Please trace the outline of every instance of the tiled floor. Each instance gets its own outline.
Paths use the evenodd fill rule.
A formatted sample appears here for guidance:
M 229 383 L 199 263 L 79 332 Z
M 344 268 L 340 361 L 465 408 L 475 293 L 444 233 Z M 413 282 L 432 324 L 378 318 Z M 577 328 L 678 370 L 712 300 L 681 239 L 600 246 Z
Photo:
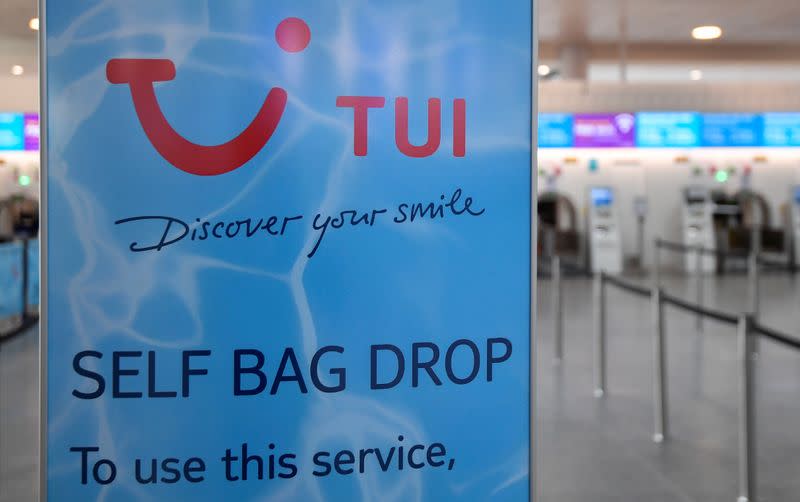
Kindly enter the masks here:
M 695 317 L 670 308 L 666 311 L 672 439 L 663 445 L 653 444 L 652 379 L 652 350 L 649 303 L 611 288 L 608 297 L 608 395 L 599 401 L 592 396 L 592 348 L 591 283 L 586 279 L 565 280 L 566 341 L 564 362 L 556 367 L 553 363 L 553 330 L 549 283 L 542 280 L 538 302 L 540 315 L 539 390 L 540 430 L 539 458 L 541 502 L 679 501 L 734 502 L 737 497 L 737 434 L 738 372 L 735 328 L 708 321 L 701 336 L 695 331 Z M 800 353 L 763 341 L 757 371 L 758 500 L 780 502 L 800 501 Z M 765 325 L 800 335 L 800 283 L 783 276 L 763 277 L 762 318 Z M 741 277 L 709 278 L 705 292 L 708 304 L 732 313 L 741 311 L 746 305 L 746 278 Z M 694 299 L 691 282 L 681 278 L 669 278 L 665 282 L 669 292 Z
M 708 321 L 702 335 L 697 335 L 693 317 L 669 308 L 667 320 L 672 439 L 661 446 L 652 443 L 651 378 L 652 351 L 648 303 L 611 288 L 608 299 L 609 394 L 599 401 L 592 396 L 591 285 L 587 279 L 565 279 L 566 344 L 564 362 L 554 366 L 552 358 L 552 312 L 549 281 L 541 281 L 539 291 L 539 464 L 542 502 L 735 502 L 737 494 L 737 353 L 734 329 Z M 757 376 L 759 500 L 781 502 L 800 501 L 800 354 L 765 341 L 758 364 Z M 35 501 L 38 393 L 37 380 L 38 334 L 33 330 L 0 346 L 0 502 Z M 777 329 L 800 334 L 800 281 L 772 274 L 763 278 L 762 321 Z M 708 279 L 705 291 L 708 304 L 732 312 L 740 311 L 746 304 L 746 278 L 736 276 Z M 668 291 L 692 298 L 692 282 L 678 277 L 665 279 Z
M 37 464 L 38 460 L 38 420 L 39 400 L 38 377 L 38 328 L 33 329 L 0 345 L 0 502 L 22 502 L 36 500 L 38 484 Z

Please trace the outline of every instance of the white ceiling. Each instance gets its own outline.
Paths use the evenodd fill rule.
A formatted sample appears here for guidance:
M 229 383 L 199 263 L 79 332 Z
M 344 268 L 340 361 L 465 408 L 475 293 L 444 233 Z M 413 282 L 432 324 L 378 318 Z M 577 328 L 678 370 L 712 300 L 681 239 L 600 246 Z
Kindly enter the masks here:
M 627 25 L 629 43 L 628 56 L 631 61 L 640 63 L 671 62 L 725 61 L 729 63 L 743 62 L 749 64 L 777 61 L 787 64 L 800 64 L 800 0 L 540 0 L 538 25 L 542 58 L 547 61 L 557 58 L 559 46 L 578 43 L 588 46 L 591 60 L 613 61 L 617 56 L 621 14 Z M 26 75 L 36 75 L 36 33 L 28 28 L 28 21 L 37 13 L 37 0 L 0 0 L 0 75 L 8 75 L 12 64 L 24 65 Z M 693 41 L 690 37 L 691 28 L 701 24 L 719 24 L 725 33 L 721 40 L 706 42 Z
M 37 0 L 2 0 L 0 3 L 0 37 L 5 38 L 18 38 L 23 40 L 34 41 L 36 37 L 34 32 L 29 29 L 28 23 L 31 18 L 36 16 L 37 8 Z
M 627 22 L 630 41 L 636 42 L 663 43 L 685 43 L 691 41 L 690 34 L 692 28 L 699 25 L 714 24 L 721 26 L 724 31 L 723 39 L 709 43 L 720 44 L 782 44 L 795 45 L 800 44 L 800 1 L 796 0 L 539 0 L 539 20 L 540 40 L 558 43 L 577 39 L 592 42 L 609 42 L 618 40 L 621 14 Z

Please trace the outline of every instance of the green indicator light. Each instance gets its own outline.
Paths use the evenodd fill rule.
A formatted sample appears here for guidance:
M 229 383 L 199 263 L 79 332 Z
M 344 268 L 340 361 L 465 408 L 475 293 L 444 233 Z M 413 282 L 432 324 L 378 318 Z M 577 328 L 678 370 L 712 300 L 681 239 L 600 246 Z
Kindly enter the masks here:
M 29 176 L 27 175 L 20 175 L 18 181 L 20 186 L 26 186 L 30 185 L 31 180 Z
M 729 177 L 729 175 L 727 171 L 723 170 L 718 170 L 715 176 L 715 177 L 718 182 L 723 183 L 727 181 Z

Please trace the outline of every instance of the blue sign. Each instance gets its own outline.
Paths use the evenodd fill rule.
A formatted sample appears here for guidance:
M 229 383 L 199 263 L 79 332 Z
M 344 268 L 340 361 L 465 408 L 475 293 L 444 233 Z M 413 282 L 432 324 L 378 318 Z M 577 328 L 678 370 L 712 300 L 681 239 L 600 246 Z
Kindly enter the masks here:
M 0 151 L 17 150 L 25 150 L 25 138 L 24 115 L 16 113 L 0 113 Z
M 800 113 L 767 113 L 763 115 L 764 125 L 764 142 L 766 146 L 777 147 L 796 147 L 800 146 Z
M 538 146 L 542 148 L 567 148 L 573 146 L 573 118 L 571 114 L 548 113 L 540 113 L 538 117 Z
M 39 306 L 40 284 L 39 259 L 40 252 L 38 239 L 31 239 L 28 244 L 28 304 L 31 306 Z
M 530 0 L 496 2 L 315 0 L 246 0 L 198 5 L 195 0 L 109 0 L 100 4 L 78 0 L 47 1 L 42 26 L 50 52 L 43 54 L 46 95 L 42 126 L 46 189 L 42 287 L 45 292 L 46 410 L 44 417 L 43 501 L 228 501 L 283 500 L 528 501 L 530 418 L 530 276 L 532 8 Z
M 14 316 L 21 315 L 23 307 L 22 302 L 23 277 L 22 270 L 22 244 L 18 242 L 0 244 L 0 319 L 5 319 Z
M 763 123 L 762 118 L 759 114 L 743 113 L 716 113 L 716 114 L 703 114 L 703 146 L 710 147 L 752 147 L 763 146 Z
M 636 146 L 641 147 L 678 147 L 687 148 L 700 146 L 702 139 L 702 120 L 699 113 L 689 112 L 644 112 L 636 114 L 637 125 L 636 130 Z

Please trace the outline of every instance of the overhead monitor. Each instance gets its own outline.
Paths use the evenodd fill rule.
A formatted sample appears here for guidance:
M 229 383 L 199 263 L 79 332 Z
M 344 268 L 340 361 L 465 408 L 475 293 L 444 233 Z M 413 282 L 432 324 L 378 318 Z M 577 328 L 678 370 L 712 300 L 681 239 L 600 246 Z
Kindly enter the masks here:
M 636 147 L 660 147 L 664 148 L 677 147 L 699 147 L 702 143 L 702 119 L 700 113 L 690 112 L 644 112 L 636 114 Z
M 763 120 L 761 115 L 752 113 L 715 113 L 703 115 L 703 146 L 710 147 L 757 147 L 763 145 Z

